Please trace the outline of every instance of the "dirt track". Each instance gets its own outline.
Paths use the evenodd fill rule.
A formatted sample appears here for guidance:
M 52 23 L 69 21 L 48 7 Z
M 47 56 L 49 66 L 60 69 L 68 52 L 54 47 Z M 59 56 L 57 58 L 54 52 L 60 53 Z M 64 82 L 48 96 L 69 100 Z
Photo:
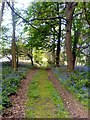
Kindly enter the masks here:
M 63 87 L 62 86 L 60 82 L 59 80 L 58 82 L 58 80 L 54 75 L 51 70 L 48 70 L 48 76 L 49 78 L 52 82 L 54 86 L 58 91 L 60 94 L 60 95 L 62 98 L 64 102 L 66 108 L 67 108 L 71 115 L 71 118 L 88 118 L 88 110 L 87 110 L 81 105 L 79 101 L 76 100 L 72 95 L 73 94 L 71 94 Z
M 15 95 L 13 95 L 10 97 L 11 101 L 13 104 L 12 108 L 7 109 L 5 115 L 4 113 L 4 118 L 25 118 L 25 102 L 27 98 L 26 92 L 27 92 L 28 85 L 31 81 L 33 76 L 37 71 L 37 69 L 32 69 L 34 70 L 30 70 L 30 71 L 27 75 L 26 79 L 24 79 L 21 81 L 21 85 L 20 88 Z M 49 78 L 54 86 L 60 94 L 60 95 L 62 98 L 64 102 L 64 104 L 67 110 L 70 112 L 71 116 L 70 118 L 88 118 L 88 110 L 85 109 L 80 103 L 80 102 L 75 99 L 72 94 L 71 94 L 65 89 L 54 75 L 51 70 L 47 70 L 47 73 Z

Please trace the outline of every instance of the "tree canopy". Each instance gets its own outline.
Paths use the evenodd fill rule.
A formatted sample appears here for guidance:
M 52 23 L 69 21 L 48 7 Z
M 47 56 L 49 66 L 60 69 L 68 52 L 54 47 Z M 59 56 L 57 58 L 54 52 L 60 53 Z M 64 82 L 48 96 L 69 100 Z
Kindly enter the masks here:
M 68 63 L 67 64 L 67 66 L 70 71 L 74 70 L 74 66 L 78 63 L 82 63 L 87 64 L 87 62 L 89 58 L 89 44 L 90 34 L 89 36 L 90 28 L 90 2 L 62 2 L 32 2 L 24 12 L 23 12 L 15 7 L 15 9 L 11 3 L 6 1 L 4 6 L 3 2 L 1 7 L 2 13 L 2 17 L 3 15 L 4 7 L 6 4 L 11 11 L 12 13 L 12 23 L 13 30 L 12 35 L 8 36 L 8 31 L 11 31 L 11 29 L 5 26 L 2 26 L 2 34 L 1 36 L 2 42 L 0 42 L 3 47 L 2 51 L 5 53 L 4 51 L 6 51 L 6 55 L 9 52 L 12 56 L 12 60 L 13 62 L 13 54 L 14 56 L 14 62 L 17 61 L 16 59 L 22 55 L 27 56 L 33 61 L 35 59 L 34 56 L 35 51 L 40 50 L 48 54 L 49 52 L 48 60 L 49 58 L 49 62 L 57 66 Z M 16 34 L 18 30 L 14 28 L 20 27 L 19 26 L 23 28 L 17 37 Z M 14 49 L 13 47 L 10 47 L 13 46 L 13 44 L 11 46 L 12 40 L 14 43 Z M 9 50 L 5 47 L 6 44 L 8 44 Z M 40 56 L 41 55 L 37 56 L 40 57 Z

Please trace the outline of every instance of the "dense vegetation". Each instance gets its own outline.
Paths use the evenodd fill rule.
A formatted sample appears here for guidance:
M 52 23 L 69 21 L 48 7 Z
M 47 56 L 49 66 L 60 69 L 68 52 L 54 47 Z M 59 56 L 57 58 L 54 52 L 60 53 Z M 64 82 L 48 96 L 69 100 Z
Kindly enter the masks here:
M 2 79 L 3 77 L 2 82 L 2 103 L 0 103 L 2 106 L 3 107 L 10 107 L 11 105 L 10 101 L 9 96 L 16 93 L 17 90 L 20 85 L 20 81 L 24 78 L 25 78 L 26 75 L 28 71 L 29 68 L 30 70 L 31 66 L 29 64 L 25 63 L 23 63 L 19 64 L 18 71 L 16 71 L 16 72 L 12 70 L 10 63 L 6 62 L 5 61 L 2 65 Z

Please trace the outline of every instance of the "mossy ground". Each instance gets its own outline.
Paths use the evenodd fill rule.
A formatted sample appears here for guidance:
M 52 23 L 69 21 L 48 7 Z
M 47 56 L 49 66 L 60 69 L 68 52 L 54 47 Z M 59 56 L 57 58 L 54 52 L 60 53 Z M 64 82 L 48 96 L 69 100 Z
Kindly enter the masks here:
M 53 86 L 51 82 L 52 81 L 49 81 L 47 74 L 47 72 L 43 69 L 44 70 L 39 70 L 35 75 L 32 80 L 32 81 L 29 86 L 28 89 L 27 96 L 28 98 L 26 102 L 26 108 L 27 106 L 26 113 L 26 117 L 29 118 L 69 118 L 69 112 L 65 110 L 62 100 L 59 95 L 58 93 Z

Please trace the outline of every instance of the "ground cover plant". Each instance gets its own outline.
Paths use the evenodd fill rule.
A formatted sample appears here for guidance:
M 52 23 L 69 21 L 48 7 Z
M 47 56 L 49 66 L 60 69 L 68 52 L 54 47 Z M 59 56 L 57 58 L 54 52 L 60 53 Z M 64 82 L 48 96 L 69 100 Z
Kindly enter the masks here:
M 17 90 L 20 85 L 20 81 L 24 78 L 25 78 L 26 74 L 27 74 L 28 70 L 31 66 L 30 64 L 26 64 L 22 63 L 24 64 L 19 64 L 18 70 L 17 71 L 13 71 L 9 62 L 4 62 L 6 63 L 2 63 L 2 107 L 10 107 L 11 105 L 9 98 L 10 95 L 15 94 Z
M 30 84 L 28 88 L 27 94 L 28 98 L 26 104 L 27 107 L 26 112 L 26 117 L 29 118 L 67 118 L 69 117 L 69 113 L 65 108 L 62 100 L 58 93 L 55 89 L 52 84 L 49 80 L 47 74 L 48 73 L 44 70 L 39 70 L 33 78 L 31 83 Z
M 88 79 L 89 72 L 76 70 L 75 71 L 70 73 L 65 70 L 65 66 L 64 68 L 62 67 L 60 68 L 52 68 L 53 73 L 54 73 L 63 85 L 74 94 L 77 99 L 87 108 L 90 109 L 90 107 L 88 103 L 90 100 L 90 96 L 89 98 L 88 94 L 90 83 L 90 81 Z

